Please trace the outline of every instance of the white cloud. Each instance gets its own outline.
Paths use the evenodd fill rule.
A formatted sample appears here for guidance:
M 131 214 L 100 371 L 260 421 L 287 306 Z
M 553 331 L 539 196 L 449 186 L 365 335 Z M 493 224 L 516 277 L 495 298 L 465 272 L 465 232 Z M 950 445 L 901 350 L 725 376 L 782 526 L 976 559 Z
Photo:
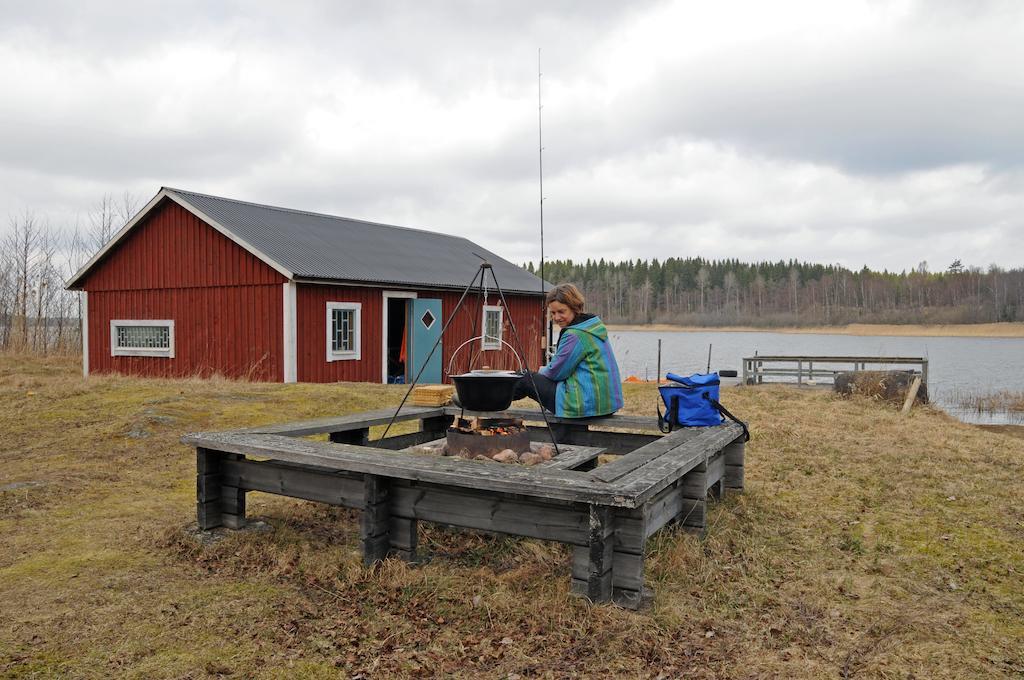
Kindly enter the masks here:
M 807 260 L 901 270 L 922 261 L 1024 266 L 1024 129 L 1019 124 L 1024 86 L 1012 66 L 1024 58 L 1024 9 L 1014 2 L 734 2 L 668 2 L 623 6 L 618 3 L 298 3 L 284 11 L 277 3 L 138 5 L 50 2 L 10 6 L 0 36 L 0 213 L 18 214 L 29 208 L 56 224 L 72 224 L 106 193 L 134 192 L 147 200 L 161 185 L 466 235 L 515 261 L 538 258 L 537 47 L 544 47 L 545 225 L 547 256 L 573 259 L 690 256 Z

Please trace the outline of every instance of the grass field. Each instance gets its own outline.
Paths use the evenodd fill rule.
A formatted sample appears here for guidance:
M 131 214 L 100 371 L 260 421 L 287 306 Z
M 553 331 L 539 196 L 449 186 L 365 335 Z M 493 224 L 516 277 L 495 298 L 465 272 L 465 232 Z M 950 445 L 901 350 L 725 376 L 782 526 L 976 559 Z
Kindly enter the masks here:
M 935 409 L 922 408 L 901 419 L 894 408 L 865 398 L 843 400 L 823 392 L 776 387 L 726 389 L 722 401 L 751 423 L 746 492 L 711 506 L 706 539 L 666 530 L 652 542 L 647 573 L 656 595 L 652 608 L 639 613 L 584 602 L 568 595 L 569 550 L 554 544 L 423 526 L 421 540 L 434 559 L 420 568 L 393 561 L 367 570 L 359 562 L 357 518 L 348 510 L 250 493 L 249 515 L 263 519 L 273 530 L 240 532 L 208 545 L 194 540 L 194 456 L 177 441 L 182 433 L 345 413 L 399 402 L 402 388 L 371 385 L 269 385 L 216 380 L 139 380 L 120 377 L 82 378 L 76 361 L 0 356 L 0 675 L 7 677 L 464 677 L 931 678 L 1018 677 L 1024 673 L 1024 440 L 958 423 Z M 628 411 L 652 414 L 655 396 L 650 385 L 628 385 Z
M 995 337 L 1018 338 L 1024 337 L 1024 323 L 1016 322 L 999 323 L 957 324 L 856 324 L 833 326 L 780 327 L 693 327 L 662 324 L 640 325 L 609 325 L 609 330 L 621 330 L 670 332 L 674 331 L 691 332 L 768 332 L 798 334 L 823 334 L 865 336 L 951 337 Z

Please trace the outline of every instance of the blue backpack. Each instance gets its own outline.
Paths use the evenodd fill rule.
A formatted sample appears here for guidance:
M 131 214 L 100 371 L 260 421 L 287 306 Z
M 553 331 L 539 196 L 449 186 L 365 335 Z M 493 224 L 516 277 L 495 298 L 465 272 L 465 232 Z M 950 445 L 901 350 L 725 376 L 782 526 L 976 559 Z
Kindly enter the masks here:
M 736 418 L 718 401 L 719 395 L 720 381 L 718 373 L 698 374 L 683 376 L 668 372 L 665 377 L 673 382 L 658 388 L 662 401 L 666 408 L 665 415 L 658 407 L 658 424 L 661 431 L 667 433 L 678 427 L 699 427 L 721 425 L 724 421 L 723 415 L 743 426 L 745 441 L 749 441 L 749 432 L 745 423 Z

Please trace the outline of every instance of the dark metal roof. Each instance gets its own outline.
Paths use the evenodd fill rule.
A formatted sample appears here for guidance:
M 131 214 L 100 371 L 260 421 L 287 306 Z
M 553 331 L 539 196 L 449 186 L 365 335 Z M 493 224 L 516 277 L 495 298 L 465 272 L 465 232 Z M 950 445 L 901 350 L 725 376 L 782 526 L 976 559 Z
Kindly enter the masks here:
M 464 289 L 483 260 L 490 262 L 503 291 L 541 295 L 541 281 L 538 277 L 464 238 L 427 231 L 257 204 L 167 188 L 167 192 L 208 218 L 299 279 L 314 279 Z

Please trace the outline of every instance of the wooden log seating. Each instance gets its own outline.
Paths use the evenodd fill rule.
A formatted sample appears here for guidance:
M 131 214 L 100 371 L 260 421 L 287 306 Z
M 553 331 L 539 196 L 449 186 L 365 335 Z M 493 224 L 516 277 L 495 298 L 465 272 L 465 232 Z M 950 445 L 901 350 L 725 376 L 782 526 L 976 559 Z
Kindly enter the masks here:
M 619 415 L 582 421 L 553 418 L 561 453 L 550 461 L 533 467 L 471 461 L 403 452 L 406 448 L 442 438 L 460 408 L 403 407 L 396 421 L 420 421 L 419 431 L 369 442 L 369 427 L 388 423 L 394 411 L 384 410 L 333 418 L 220 432 L 186 434 L 181 440 L 197 450 L 197 515 L 200 529 L 245 527 L 246 492 L 258 491 L 362 509 L 361 536 L 364 560 L 367 564 L 392 556 L 416 560 L 418 521 L 559 541 L 573 546 L 572 591 L 595 602 L 612 602 L 635 609 L 645 600 L 644 557 L 647 538 L 672 521 L 696 532 L 704 531 L 707 498 L 743 488 L 744 445 L 740 426 L 730 423 L 715 427 L 683 429 L 662 436 L 653 418 Z M 532 424 L 531 435 L 535 440 L 550 440 L 539 411 L 510 410 L 497 414 L 469 414 L 521 418 Z M 614 461 L 597 466 L 598 454 L 620 454 Z M 330 441 L 316 441 L 302 437 L 327 433 Z

